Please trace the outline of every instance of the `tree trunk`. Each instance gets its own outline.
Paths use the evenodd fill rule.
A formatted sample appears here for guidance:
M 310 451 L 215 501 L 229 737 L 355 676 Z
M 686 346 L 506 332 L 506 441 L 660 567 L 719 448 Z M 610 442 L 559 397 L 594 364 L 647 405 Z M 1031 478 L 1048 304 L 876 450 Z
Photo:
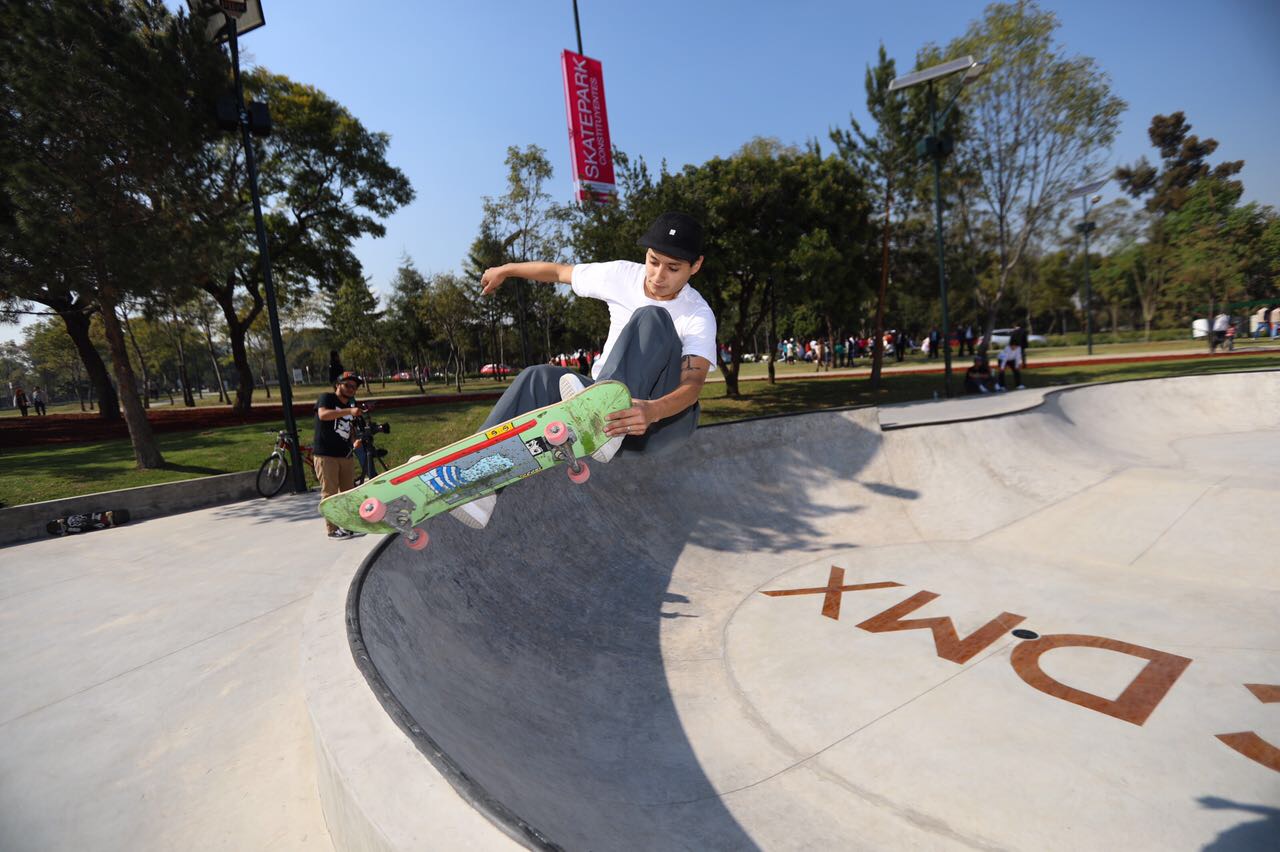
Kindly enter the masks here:
M 738 355 L 736 351 L 731 354 L 729 363 L 722 363 L 721 368 L 724 375 L 726 390 L 726 396 L 735 399 L 739 397 L 739 365 L 737 361 Z
M 222 403 L 229 401 L 225 389 L 225 384 L 212 339 L 210 326 L 207 324 L 202 324 L 209 355 L 213 366 L 216 379 L 218 384 L 219 398 L 219 402 Z
M 195 407 L 196 403 L 190 384 L 189 373 L 185 356 L 185 349 L 182 339 L 182 328 L 175 311 L 172 316 L 174 321 L 173 336 L 179 363 L 179 375 L 182 386 L 185 407 Z
M 143 381 L 143 408 L 150 408 L 151 396 L 150 392 L 151 386 L 149 371 L 144 357 L 129 324 L 127 308 L 123 313 L 123 327 L 138 359 Z
M 158 469 L 164 467 L 164 460 L 158 448 L 135 384 L 135 378 L 129 361 L 124 334 L 115 311 L 117 306 L 114 296 L 109 287 L 100 287 L 99 294 L 103 324 L 110 349 L 126 423 L 139 469 Z
M 90 316 L 77 307 L 68 306 L 54 308 L 63 321 L 81 359 L 92 387 L 99 401 L 99 415 L 103 420 L 118 421 L 121 417 L 118 397 L 105 364 L 90 337 Z M 90 408 L 94 399 L 90 396 Z
M 225 287 L 217 287 L 210 283 L 202 286 L 215 300 L 222 310 L 227 327 L 228 338 L 231 344 L 234 365 L 237 378 L 236 400 L 233 406 L 237 411 L 248 412 L 251 407 L 254 388 L 254 379 L 245 343 L 246 332 L 264 305 L 261 294 L 252 288 L 248 288 L 252 306 L 247 316 L 243 320 L 237 315 L 234 297 L 235 273 L 228 273 Z
M 776 295 L 775 286 L 771 276 L 768 280 L 770 307 L 769 329 L 766 339 L 769 357 L 768 364 L 768 380 L 770 385 L 776 384 L 776 372 L 775 365 L 778 355 L 778 345 L 776 322 Z

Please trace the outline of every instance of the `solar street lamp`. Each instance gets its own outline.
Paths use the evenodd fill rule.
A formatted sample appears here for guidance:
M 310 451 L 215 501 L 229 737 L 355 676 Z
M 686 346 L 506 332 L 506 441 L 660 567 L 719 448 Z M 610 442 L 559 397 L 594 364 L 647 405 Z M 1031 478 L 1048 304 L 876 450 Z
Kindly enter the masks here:
M 278 316 L 277 299 L 272 275 L 266 231 L 262 213 L 255 154 L 251 135 L 270 135 L 270 118 L 264 104 L 245 104 L 239 61 L 238 36 L 265 25 L 260 0 L 187 0 L 194 16 L 206 20 L 206 36 L 215 43 L 225 42 L 230 46 L 234 84 L 234 103 L 219 103 L 219 123 L 226 129 L 238 128 L 241 132 L 253 209 L 270 329 L 275 353 L 278 382 L 286 429 L 291 437 L 290 456 L 294 493 L 305 493 L 307 489 L 299 448 L 300 444 L 292 406 L 292 392 Z
M 931 133 L 917 145 L 919 155 L 931 157 L 933 163 L 935 190 L 935 219 L 945 372 L 944 389 L 947 397 L 952 396 L 951 385 L 952 367 L 946 278 L 944 260 L 944 237 L 942 221 L 941 162 L 953 149 L 953 140 L 940 134 L 940 129 L 964 87 L 979 77 L 986 65 L 970 56 L 966 56 L 896 78 L 889 84 L 888 91 L 892 92 L 920 85 L 927 86 L 927 101 L 929 109 Z M 938 113 L 936 86 L 940 81 L 959 73 L 964 75 L 944 109 Z
M 1092 336 L 1092 305 L 1089 263 L 1089 234 L 1096 228 L 1096 224 L 1087 219 L 1092 206 L 1101 201 L 1101 196 L 1096 194 L 1110 179 L 1104 179 L 1081 185 L 1071 190 L 1066 196 L 1067 200 L 1080 197 L 1082 206 L 1082 220 L 1076 227 L 1076 231 L 1083 236 L 1085 290 L 1084 303 L 1086 319 L 1086 330 L 1087 352 L 1091 357 L 1093 353 Z

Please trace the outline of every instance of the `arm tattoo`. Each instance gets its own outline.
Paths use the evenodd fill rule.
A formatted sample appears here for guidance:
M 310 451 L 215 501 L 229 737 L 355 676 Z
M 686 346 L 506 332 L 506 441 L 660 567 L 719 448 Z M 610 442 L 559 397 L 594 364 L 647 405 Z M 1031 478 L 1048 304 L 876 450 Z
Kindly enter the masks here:
M 693 355 L 684 355 L 681 360 L 681 372 L 682 374 L 696 369 L 693 363 Z

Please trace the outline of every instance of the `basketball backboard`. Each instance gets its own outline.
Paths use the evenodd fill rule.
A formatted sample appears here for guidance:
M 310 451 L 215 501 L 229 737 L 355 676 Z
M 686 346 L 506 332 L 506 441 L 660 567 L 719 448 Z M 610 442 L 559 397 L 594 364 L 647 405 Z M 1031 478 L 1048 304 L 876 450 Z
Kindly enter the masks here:
M 237 38 L 242 35 L 265 24 L 260 0 L 188 0 L 193 16 L 207 20 L 206 35 L 215 42 L 225 41 L 227 36 L 223 29 L 229 17 L 236 21 Z

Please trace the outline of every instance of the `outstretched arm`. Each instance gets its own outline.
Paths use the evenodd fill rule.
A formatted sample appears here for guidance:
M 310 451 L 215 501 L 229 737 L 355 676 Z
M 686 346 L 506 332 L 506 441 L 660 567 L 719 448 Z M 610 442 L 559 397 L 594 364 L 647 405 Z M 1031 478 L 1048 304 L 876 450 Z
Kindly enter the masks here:
M 624 435 L 643 435 L 653 423 L 684 411 L 697 401 L 712 364 L 706 359 L 698 356 L 686 355 L 682 358 L 680 383 L 674 391 L 656 400 L 634 400 L 631 408 L 608 414 L 605 433 L 611 436 Z
M 572 283 L 573 265 L 544 262 L 523 262 L 506 264 L 486 270 L 482 277 L 483 293 L 487 295 L 493 292 L 509 277 L 514 277 L 546 283 Z

